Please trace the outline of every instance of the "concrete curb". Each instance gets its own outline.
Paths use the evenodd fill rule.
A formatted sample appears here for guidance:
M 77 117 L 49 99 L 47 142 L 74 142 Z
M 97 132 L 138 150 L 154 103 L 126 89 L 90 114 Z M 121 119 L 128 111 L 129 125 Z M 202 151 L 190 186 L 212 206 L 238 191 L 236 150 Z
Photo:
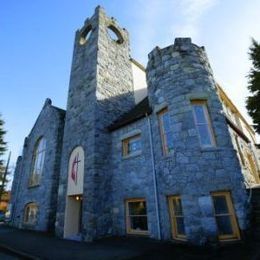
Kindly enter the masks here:
M 4 250 L 11 252 L 11 253 L 23 258 L 24 259 L 39 260 L 42 258 L 34 256 L 33 255 L 26 253 L 22 251 L 8 246 L 1 243 L 0 244 L 0 249 L 2 248 Z

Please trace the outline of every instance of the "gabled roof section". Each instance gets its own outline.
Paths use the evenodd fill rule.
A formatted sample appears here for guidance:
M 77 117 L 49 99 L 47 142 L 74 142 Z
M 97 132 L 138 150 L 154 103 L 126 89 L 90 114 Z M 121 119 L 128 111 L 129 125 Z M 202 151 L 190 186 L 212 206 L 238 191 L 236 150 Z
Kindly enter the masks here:
M 47 98 L 45 101 L 45 102 L 42 109 L 39 114 L 32 128 L 31 129 L 29 134 L 28 137 L 30 136 L 37 123 L 40 119 L 40 117 L 45 109 L 48 107 L 51 107 L 49 108 L 53 109 L 59 113 L 62 118 L 64 118 L 66 113 L 66 110 L 62 109 L 52 105 L 52 102 L 50 98 Z
M 152 110 L 149 104 L 148 96 L 140 102 L 132 109 L 126 113 L 121 116 L 111 124 L 108 128 L 111 131 L 115 130 L 126 125 L 136 121 L 141 118 L 145 117 L 146 114 L 151 114 Z

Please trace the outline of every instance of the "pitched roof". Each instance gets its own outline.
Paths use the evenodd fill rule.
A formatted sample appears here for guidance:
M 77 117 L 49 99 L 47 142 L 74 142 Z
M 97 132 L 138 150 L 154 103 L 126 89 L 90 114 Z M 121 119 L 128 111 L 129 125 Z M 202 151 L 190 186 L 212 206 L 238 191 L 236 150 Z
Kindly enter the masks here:
M 149 104 L 148 96 L 140 102 L 132 109 L 121 116 L 111 124 L 108 128 L 111 131 L 115 130 L 126 125 L 131 123 L 143 117 L 147 114 L 151 114 L 152 110 Z

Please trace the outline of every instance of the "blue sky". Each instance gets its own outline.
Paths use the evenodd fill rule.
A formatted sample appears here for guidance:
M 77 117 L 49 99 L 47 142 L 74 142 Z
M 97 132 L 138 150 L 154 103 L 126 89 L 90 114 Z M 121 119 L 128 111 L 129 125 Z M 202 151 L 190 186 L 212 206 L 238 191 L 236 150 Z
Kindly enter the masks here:
M 12 152 L 12 163 L 16 162 L 16 157 L 21 153 L 24 137 L 28 135 L 47 97 L 51 98 L 55 106 L 66 108 L 66 104 L 75 30 L 83 25 L 84 20 L 92 15 L 96 6 L 100 5 L 104 7 L 108 15 L 116 18 L 121 26 L 127 28 L 130 34 L 132 56 L 143 64 L 147 64 L 147 55 L 155 46 L 164 47 L 173 43 L 175 37 L 191 37 L 194 43 L 205 46 L 216 78 L 246 118 L 248 119 L 245 108 L 245 98 L 248 94 L 246 87 L 247 83 L 246 76 L 251 66 L 247 54 L 251 36 L 260 42 L 259 16 L 260 10 L 260 0 L 245 1 L 241 0 L 148 0 L 108 0 L 104 1 L 88 0 L 46 0 L 42 1 L 24 0 L 10 0 L 0 2 L 0 89 L 1 93 L 0 112 L 6 122 L 5 128 L 8 132 L 6 138 L 9 148 Z

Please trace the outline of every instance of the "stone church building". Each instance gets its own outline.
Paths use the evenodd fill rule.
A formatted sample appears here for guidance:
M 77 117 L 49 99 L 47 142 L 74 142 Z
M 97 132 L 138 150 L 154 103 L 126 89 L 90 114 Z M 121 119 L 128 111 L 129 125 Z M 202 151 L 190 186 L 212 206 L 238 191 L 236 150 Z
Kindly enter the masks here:
M 242 239 L 249 226 L 250 200 L 250 188 L 260 183 L 259 176 L 259 151 L 256 146 L 255 133 L 220 86 L 215 81 L 204 47 L 200 47 L 191 42 L 191 38 L 176 38 L 174 44 L 164 48 L 155 47 L 149 54 L 149 60 L 146 69 L 130 56 L 128 32 L 119 26 L 116 20 L 107 16 L 101 7 L 97 7 L 93 16 L 85 21 L 83 27 L 76 32 L 66 111 L 52 105 L 51 99 L 47 99 L 30 133 L 25 139 L 22 156 L 18 157 L 12 189 L 11 206 L 12 204 L 11 224 L 20 228 L 55 232 L 57 236 L 69 239 L 89 241 L 106 236 L 140 235 L 163 240 L 179 240 L 197 244 L 203 244 L 211 242 Z

